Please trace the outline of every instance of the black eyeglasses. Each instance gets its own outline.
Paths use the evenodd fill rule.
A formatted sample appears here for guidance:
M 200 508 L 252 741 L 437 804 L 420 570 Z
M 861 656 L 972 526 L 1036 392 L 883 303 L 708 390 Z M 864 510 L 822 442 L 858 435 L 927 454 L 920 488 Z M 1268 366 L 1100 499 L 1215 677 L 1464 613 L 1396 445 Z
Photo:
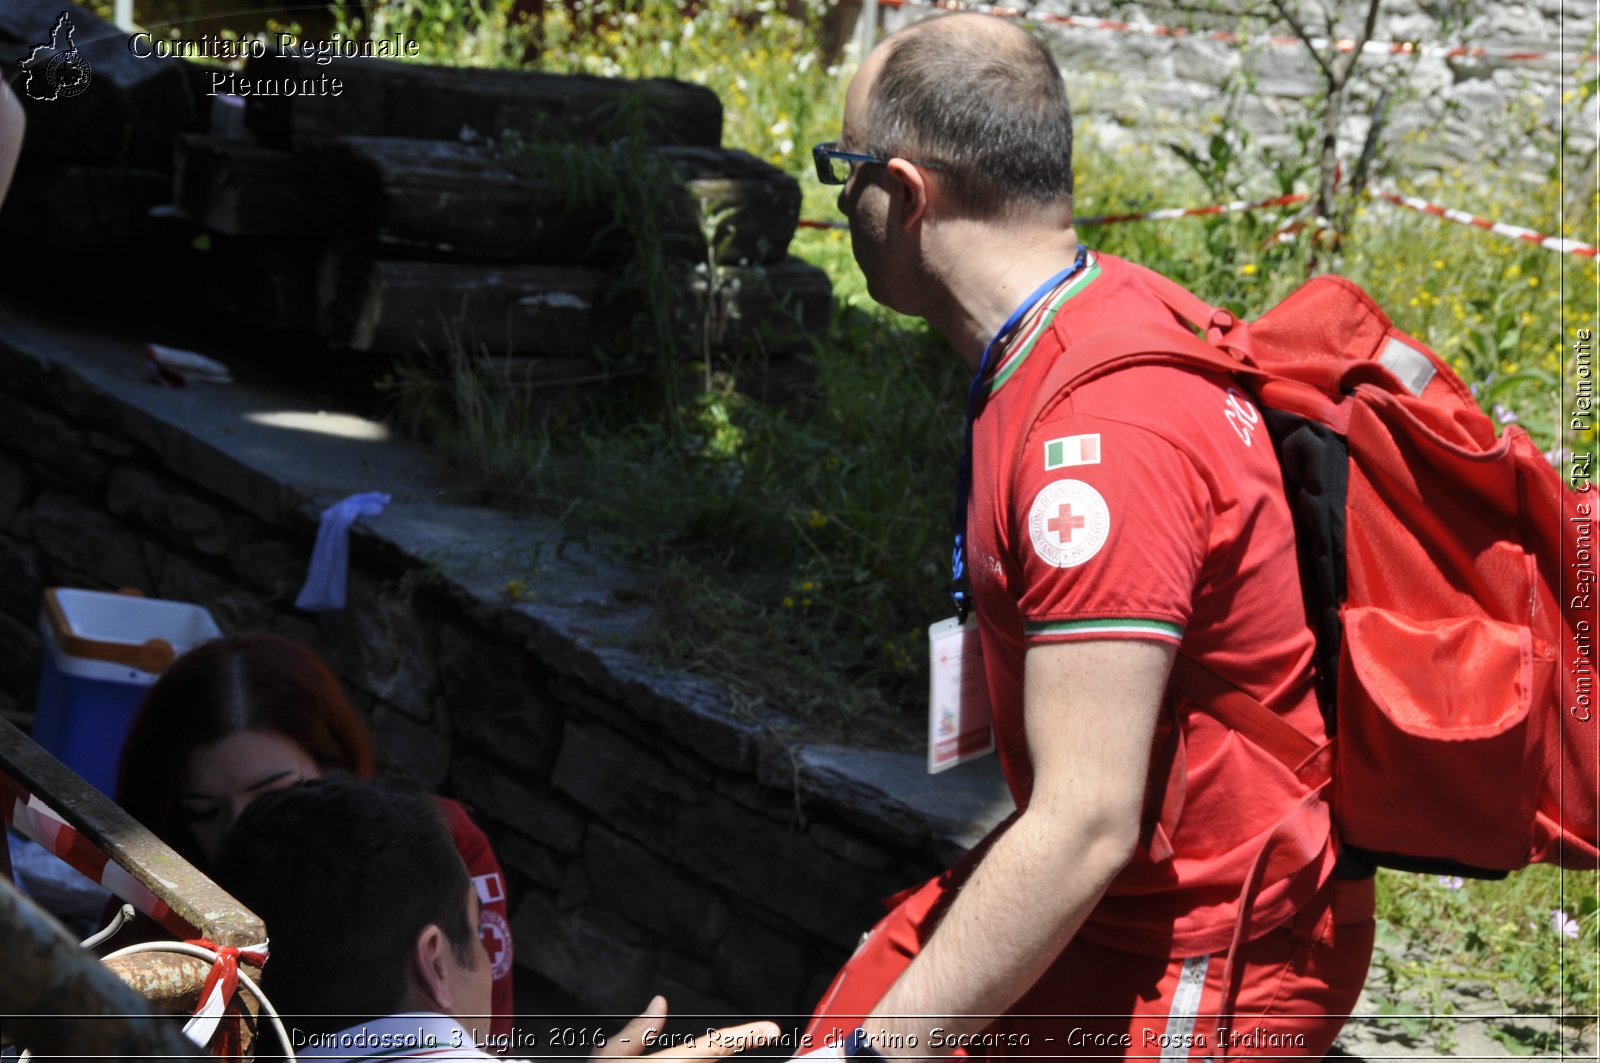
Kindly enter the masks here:
M 827 185 L 844 185 L 849 178 L 853 166 L 867 164 L 886 164 L 891 157 L 845 151 L 840 149 L 837 141 L 816 144 L 812 150 L 817 175 L 820 182 Z M 907 159 L 914 165 L 935 170 L 943 169 L 940 165 L 933 162 Z

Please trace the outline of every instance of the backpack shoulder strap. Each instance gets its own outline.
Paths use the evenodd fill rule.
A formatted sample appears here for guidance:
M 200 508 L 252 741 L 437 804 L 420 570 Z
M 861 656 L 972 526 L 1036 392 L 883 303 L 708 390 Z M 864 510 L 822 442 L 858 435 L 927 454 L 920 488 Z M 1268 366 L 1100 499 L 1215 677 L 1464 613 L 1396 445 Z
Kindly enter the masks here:
M 1119 326 L 1089 335 L 1060 351 L 1047 371 L 1026 413 L 1019 439 L 1019 449 L 1025 446 L 1029 430 L 1047 410 L 1063 399 L 1077 386 L 1123 368 L 1139 365 L 1174 365 L 1248 377 L 1261 375 L 1254 367 L 1231 357 L 1174 322 L 1171 328 L 1142 325 Z
M 1311 788 L 1320 786 L 1331 778 L 1331 741 L 1318 742 L 1239 688 L 1183 653 L 1180 649 L 1172 668 L 1169 684 L 1213 717 L 1271 755 Z
M 1213 306 L 1181 285 L 1162 274 L 1145 266 L 1124 260 L 1126 266 L 1143 281 L 1150 290 L 1181 320 L 1196 328 L 1209 329 L 1221 314 L 1229 322 L 1235 320 L 1230 312 Z
M 1172 313 L 1172 319 L 1160 323 L 1117 326 L 1091 334 L 1067 345 L 1056 357 L 1044 377 L 1027 412 L 1020 443 L 1040 416 L 1078 385 L 1121 368 L 1141 364 L 1178 365 L 1251 378 L 1261 376 L 1250 358 L 1248 330 L 1230 311 L 1215 307 L 1164 275 L 1133 262 L 1117 259 L 1118 267 L 1129 272 Z M 1198 337 L 1191 329 L 1204 330 L 1205 339 Z

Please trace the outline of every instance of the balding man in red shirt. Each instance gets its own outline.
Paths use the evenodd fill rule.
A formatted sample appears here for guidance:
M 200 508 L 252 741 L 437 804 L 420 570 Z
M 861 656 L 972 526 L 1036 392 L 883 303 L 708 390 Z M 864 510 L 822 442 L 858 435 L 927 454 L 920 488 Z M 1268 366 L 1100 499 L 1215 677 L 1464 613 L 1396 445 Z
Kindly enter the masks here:
M 966 14 L 922 22 L 887 39 L 865 61 L 848 89 L 841 140 L 815 148 L 820 177 L 839 185 L 856 257 L 875 300 L 934 324 L 974 372 L 957 557 L 967 572 L 998 749 L 1018 812 L 958 866 L 903 897 L 829 987 L 809 1032 L 840 1055 L 931 1058 L 949 1054 L 1138 1056 L 1172 1060 L 1247 1056 L 1322 1057 L 1360 993 L 1373 943 L 1371 880 L 1338 877 L 1328 804 L 1274 758 L 1204 713 L 1193 676 L 1249 693 L 1304 733 L 1322 737 L 1289 510 L 1260 413 L 1229 377 L 1160 364 L 1120 370 L 1051 397 L 1044 377 L 1082 338 L 1119 325 L 1177 326 L 1131 265 L 1083 247 L 1072 227 L 1071 122 L 1062 78 L 1047 49 L 1012 23 Z

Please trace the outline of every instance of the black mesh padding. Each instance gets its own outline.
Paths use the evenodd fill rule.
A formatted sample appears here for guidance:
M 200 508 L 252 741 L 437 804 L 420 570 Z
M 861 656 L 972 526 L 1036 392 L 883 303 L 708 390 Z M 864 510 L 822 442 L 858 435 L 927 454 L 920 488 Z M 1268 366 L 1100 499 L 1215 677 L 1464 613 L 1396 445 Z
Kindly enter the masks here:
M 1367 875 L 1349 874 L 1347 869 L 1362 866 L 1372 869 L 1383 867 L 1418 874 L 1451 875 L 1484 880 L 1497 880 L 1507 878 L 1508 871 L 1501 869 L 1486 869 L 1444 858 L 1416 856 L 1362 849 L 1342 844 L 1337 872 L 1343 877 L 1359 878 Z
M 1346 499 L 1348 476 L 1348 446 L 1344 439 L 1327 427 L 1279 410 L 1262 410 L 1279 457 L 1287 497 L 1294 517 L 1299 562 L 1308 621 L 1315 635 L 1317 644 L 1315 664 L 1318 700 L 1330 738 L 1337 732 L 1337 686 L 1342 635 L 1339 613 L 1346 591 Z

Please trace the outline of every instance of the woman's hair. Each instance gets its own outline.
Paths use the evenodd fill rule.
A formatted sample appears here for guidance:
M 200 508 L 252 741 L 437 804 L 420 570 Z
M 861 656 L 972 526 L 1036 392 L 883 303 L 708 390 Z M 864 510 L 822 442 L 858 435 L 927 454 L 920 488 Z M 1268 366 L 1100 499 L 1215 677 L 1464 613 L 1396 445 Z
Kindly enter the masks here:
M 203 860 L 177 809 L 177 793 L 190 755 L 197 748 L 246 730 L 274 732 L 297 742 L 324 771 L 341 771 L 365 778 L 376 774 L 368 728 L 348 703 L 334 675 L 311 648 L 279 636 L 256 631 L 203 642 L 174 661 L 150 688 L 133 720 L 121 754 L 116 799 L 134 817 L 192 862 Z

